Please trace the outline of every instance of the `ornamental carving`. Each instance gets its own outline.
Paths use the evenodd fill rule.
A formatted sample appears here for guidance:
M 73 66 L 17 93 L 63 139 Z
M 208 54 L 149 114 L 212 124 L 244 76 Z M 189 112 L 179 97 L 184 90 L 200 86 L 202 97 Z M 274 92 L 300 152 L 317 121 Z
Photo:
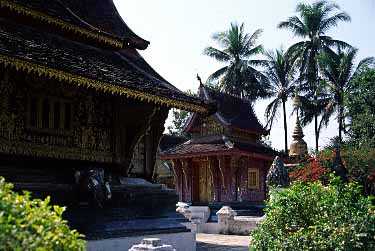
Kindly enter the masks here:
M 89 91 L 85 90 L 76 91 L 53 82 L 47 82 L 30 77 L 26 80 L 21 76 L 14 76 L 7 72 L 3 72 L 0 76 L 0 153 L 64 159 L 109 162 L 113 162 L 112 141 L 112 104 L 109 97 L 95 95 Z

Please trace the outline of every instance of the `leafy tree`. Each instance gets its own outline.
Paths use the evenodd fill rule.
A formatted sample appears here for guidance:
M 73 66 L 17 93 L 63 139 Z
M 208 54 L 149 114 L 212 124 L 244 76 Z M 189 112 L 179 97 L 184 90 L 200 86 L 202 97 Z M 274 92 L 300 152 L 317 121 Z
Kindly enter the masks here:
M 179 136 L 187 136 L 189 135 L 185 135 L 183 131 L 184 127 L 187 122 L 188 119 L 191 114 L 190 112 L 182 110 L 177 109 L 173 109 L 172 112 L 172 125 L 168 127 L 168 130 L 169 134 Z M 197 94 L 190 90 L 187 90 L 186 94 L 187 94 L 191 96 L 197 96 Z M 199 79 L 200 80 L 199 76 L 197 76 Z
M 227 64 L 215 72 L 208 78 L 208 82 L 213 82 L 218 81 L 221 90 L 231 94 L 247 98 L 253 101 L 260 97 L 263 98 L 269 96 L 267 91 L 268 85 L 267 78 L 259 71 L 255 67 L 264 64 L 264 60 L 252 59 L 255 56 L 260 55 L 263 51 L 263 46 L 256 43 L 263 30 L 257 29 L 252 35 L 245 33 L 244 24 L 239 25 L 233 22 L 229 30 L 222 32 L 214 33 L 213 38 L 222 49 L 221 50 L 213 47 L 208 47 L 204 50 L 204 54 L 215 59 L 220 62 Z
M 191 113 L 183 110 L 172 109 L 172 126 L 169 126 L 168 128 L 169 134 L 178 136 L 182 136 L 183 134 L 183 129 Z
M 300 79 L 303 84 L 301 84 L 300 90 L 309 94 L 301 101 L 307 101 L 300 107 L 303 109 L 310 109 L 305 112 L 301 112 L 304 117 L 302 122 L 308 123 L 314 120 L 315 136 L 315 145 L 316 151 L 318 151 L 319 133 L 318 118 L 321 113 L 323 106 L 318 98 L 322 94 L 319 79 L 319 70 L 317 57 L 323 52 L 330 51 L 332 46 L 350 47 L 347 43 L 332 38 L 326 35 L 330 28 L 337 26 L 340 21 L 350 21 L 350 17 L 347 13 L 343 12 L 336 13 L 335 11 L 339 10 L 339 6 L 324 0 L 315 2 L 311 5 L 302 3 L 298 4 L 296 10 L 300 16 L 292 16 L 285 21 L 280 23 L 277 27 L 291 30 L 295 36 L 304 39 L 291 46 L 290 51 L 294 54 L 299 57 L 300 67 Z
M 357 143 L 357 145 L 361 145 L 364 143 L 374 146 L 375 142 L 375 81 L 375 69 L 363 69 L 351 82 L 348 93 L 347 97 L 347 101 L 348 115 L 350 119 L 350 131 L 351 139 Z
M 296 183 L 280 192 L 272 199 L 267 202 L 266 213 L 266 217 L 259 227 L 251 234 L 251 239 L 250 250 L 263 251 L 277 251 L 281 250 L 296 251 L 304 250 L 319 251 L 366 251 L 375 249 L 375 208 L 371 201 L 372 197 L 365 197 L 361 195 L 361 187 L 353 183 L 345 184 L 341 183 L 338 178 L 333 178 L 327 187 L 318 182 L 314 183 Z
M 21 195 L 12 191 L 12 185 L 7 183 L 0 176 L 0 250 L 8 251 L 12 250 L 19 251 L 23 250 L 34 251 L 62 250 L 71 251 L 75 251 L 86 250 L 86 245 L 80 234 L 74 230 L 70 230 L 66 222 L 61 218 L 64 208 L 56 206 L 51 207 L 49 204 L 49 198 L 42 200 L 31 200 L 29 192 Z
M 329 98 L 324 110 L 321 121 L 320 126 L 324 125 L 328 125 L 331 116 L 335 113 L 337 114 L 339 143 L 342 143 L 342 132 L 344 132 L 345 126 L 345 109 L 344 98 L 347 94 L 352 81 L 363 69 L 375 64 L 375 58 L 370 57 L 362 60 L 355 69 L 354 61 L 358 50 L 354 48 L 350 48 L 346 50 L 342 50 L 339 46 L 337 53 L 330 51 L 324 53 L 319 57 L 319 61 L 321 72 L 327 83 Z
M 294 75 L 295 71 L 295 59 L 289 53 L 284 51 L 281 49 L 274 52 L 266 52 L 265 55 L 267 60 L 266 69 L 266 76 L 268 77 L 270 85 L 270 92 L 273 98 L 270 104 L 266 107 L 265 115 L 267 123 L 266 127 L 272 128 L 273 123 L 276 117 L 280 105 L 282 105 L 283 113 L 284 131 L 285 153 L 288 153 L 287 130 L 286 103 L 289 97 L 291 97 L 295 91 Z

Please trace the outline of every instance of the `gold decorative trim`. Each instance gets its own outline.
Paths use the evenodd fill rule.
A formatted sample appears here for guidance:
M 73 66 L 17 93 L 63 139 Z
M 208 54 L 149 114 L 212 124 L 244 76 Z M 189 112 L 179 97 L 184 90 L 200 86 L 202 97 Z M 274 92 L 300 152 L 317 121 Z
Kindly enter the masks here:
M 53 158 L 69 160 L 95 161 L 103 163 L 114 163 L 113 153 L 107 152 L 94 151 L 90 149 L 67 148 L 65 147 L 53 147 L 46 145 L 40 145 L 32 143 L 14 142 L 10 142 L 6 140 L 0 140 L 0 152 L 3 154 L 33 156 L 45 158 Z
M 120 49 L 123 48 L 123 42 L 116 39 L 90 31 L 84 28 L 82 28 L 64 21 L 57 18 L 52 17 L 41 12 L 35 11 L 28 8 L 17 5 L 18 4 L 11 3 L 5 0 L 0 0 L 0 7 L 7 8 L 20 14 L 23 14 L 31 17 L 48 23 L 49 24 L 53 24 L 58 26 L 64 29 L 69 31 L 73 31 L 74 33 L 78 33 L 85 36 L 105 43 Z
M 79 87 L 83 86 L 87 88 L 92 88 L 98 91 L 124 96 L 138 100 L 156 104 L 159 105 L 164 105 L 170 108 L 175 108 L 187 110 L 193 112 L 204 113 L 208 111 L 203 107 L 198 105 L 172 99 L 165 97 L 161 97 L 153 94 L 145 93 L 141 91 L 128 88 L 123 86 L 119 86 L 114 84 L 106 83 L 77 75 L 54 69 L 29 62 L 11 57 L 2 55 L 0 55 L 0 63 L 6 67 L 10 66 L 14 68 L 18 71 L 21 70 L 28 73 L 35 73 L 40 76 L 44 76 L 73 84 Z

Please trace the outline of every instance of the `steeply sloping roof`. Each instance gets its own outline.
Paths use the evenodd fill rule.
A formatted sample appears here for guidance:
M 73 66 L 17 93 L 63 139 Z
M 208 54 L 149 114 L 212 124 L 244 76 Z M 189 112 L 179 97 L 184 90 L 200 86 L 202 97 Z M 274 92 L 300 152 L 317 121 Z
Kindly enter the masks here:
M 0 0 L 0 6 L 9 9 L 22 15 L 28 16 L 45 22 L 49 24 L 53 24 L 60 28 L 74 32 L 83 33 L 88 36 L 97 38 L 108 37 L 106 41 L 118 46 L 124 47 L 124 45 L 129 45 L 134 48 L 143 50 L 147 48 L 149 42 L 136 35 L 127 25 L 120 16 L 112 0 L 26 0 Z
M 220 124 L 225 127 L 233 127 L 244 130 L 250 131 L 257 134 L 263 135 L 267 135 L 268 131 L 263 127 L 257 118 L 250 102 L 244 99 L 228 94 L 218 91 L 203 85 L 201 85 L 199 91 L 199 97 L 211 102 L 215 103 L 217 106 L 217 112 L 213 115 Z M 189 131 L 194 124 L 194 120 L 199 118 L 193 114 L 190 118 L 184 130 Z
M 210 136 L 199 138 L 194 138 L 182 144 L 176 146 L 172 148 L 166 150 L 160 153 L 160 159 L 168 159 L 188 157 L 197 156 L 228 155 L 235 153 L 246 155 L 246 154 L 253 155 L 257 155 L 269 159 L 273 159 L 278 153 L 278 152 L 260 142 L 252 143 L 248 143 L 233 141 L 231 141 L 224 136 L 220 135 L 216 136 Z
M 61 36 L 36 29 L 13 22 L 8 19 L 0 18 L 0 64 L 18 69 L 43 75 L 70 83 L 90 87 L 98 90 L 143 100 L 157 104 L 198 112 L 207 112 L 211 107 L 207 101 L 189 96 L 180 91 L 158 75 L 134 49 L 129 49 L 121 51 L 115 51 L 98 48 L 70 40 Z
M 164 134 L 161 139 L 159 146 L 161 152 L 174 147 L 182 143 L 187 141 L 188 139 L 185 137 L 173 135 Z

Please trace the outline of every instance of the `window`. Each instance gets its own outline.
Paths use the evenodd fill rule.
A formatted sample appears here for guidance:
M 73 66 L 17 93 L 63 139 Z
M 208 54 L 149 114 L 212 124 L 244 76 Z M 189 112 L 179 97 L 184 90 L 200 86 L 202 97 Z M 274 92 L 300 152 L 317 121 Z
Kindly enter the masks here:
M 61 112 L 61 106 L 59 101 L 56 101 L 54 104 L 54 129 L 58 129 L 60 128 Z
M 50 103 L 48 99 L 46 99 L 43 101 L 42 110 L 42 127 L 45 128 L 49 128 L 50 120 Z
M 40 129 L 59 130 L 63 129 L 68 131 L 72 129 L 73 113 L 72 109 L 72 104 L 68 102 L 61 100 L 53 98 L 45 98 L 31 97 L 29 103 L 29 126 L 34 129 Z
M 31 98 L 30 105 L 30 126 L 35 127 L 37 127 L 38 115 L 38 100 L 35 98 Z
M 251 189 L 259 189 L 259 170 L 257 169 L 252 168 L 248 168 L 248 188 Z
M 70 130 L 71 128 L 72 116 L 71 105 L 69 103 L 65 103 L 65 128 L 66 130 Z

